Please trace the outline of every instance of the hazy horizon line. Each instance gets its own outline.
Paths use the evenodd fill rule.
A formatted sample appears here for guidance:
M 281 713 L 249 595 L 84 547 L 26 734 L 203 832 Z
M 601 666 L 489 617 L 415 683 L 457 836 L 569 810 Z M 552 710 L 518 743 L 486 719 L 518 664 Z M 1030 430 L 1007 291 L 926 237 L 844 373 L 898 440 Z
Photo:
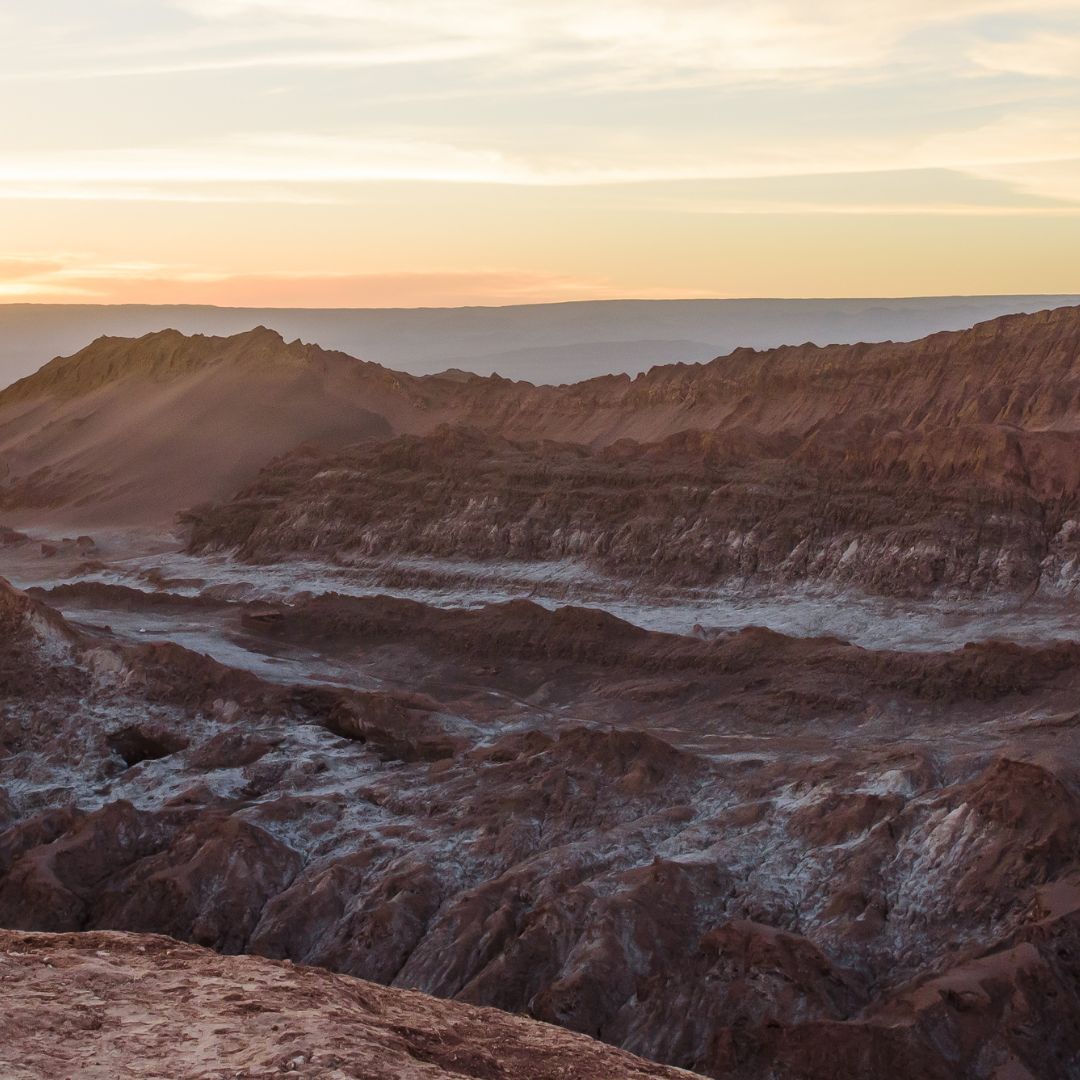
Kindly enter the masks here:
M 550 307 L 562 307 L 626 303 L 645 304 L 771 303 L 856 302 L 878 301 L 889 302 L 932 300 L 971 300 L 1067 298 L 1080 300 L 1080 290 L 1027 292 L 882 294 L 780 295 L 656 297 L 626 295 L 611 297 L 501 303 L 426 305 L 335 305 L 229 304 L 178 302 L 99 301 L 0 300 L 0 308 L 173 308 L 230 311 L 260 310 L 329 312 L 352 311 L 447 311 Z

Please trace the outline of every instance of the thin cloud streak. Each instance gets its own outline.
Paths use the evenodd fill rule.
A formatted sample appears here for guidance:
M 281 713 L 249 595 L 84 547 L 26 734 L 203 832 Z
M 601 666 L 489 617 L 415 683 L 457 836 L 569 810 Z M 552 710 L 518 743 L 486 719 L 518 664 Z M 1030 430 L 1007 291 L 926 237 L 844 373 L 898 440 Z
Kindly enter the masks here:
M 1043 31 L 1017 40 L 1001 42 L 981 42 L 972 48 L 969 55 L 974 64 L 990 72 L 1018 74 L 1046 80 L 1061 79 L 1080 80 L 1080 33 L 1070 34 L 1047 32 Z
M 723 158 L 705 156 L 697 147 L 678 144 L 652 150 L 653 161 L 644 161 L 646 147 L 628 158 L 626 146 L 597 144 L 590 159 L 560 162 L 532 161 L 490 149 L 474 149 L 410 139 L 355 139 L 291 135 L 235 137 L 225 142 L 191 146 L 129 147 L 111 151 L 12 155 L 0 164 L 0 198 L 127 198 L 151 201 L 244 201 L 319 203 L 349 200 L 341 188 L 357 184 L 398 182 L 545 187 L 595 187 L 693 181 L 856 175 L 926 169 L 950 170 L 990 179 L 1021 175 L 1030 195 L 1062 197 L 1056 179 L 1044 193 L 1039 173 L 1076 160 L 1080 139 L 1080 115 L 1060 111 L 1011 115 L 975 130 L 935 137 L 791 143 L 778 153 L 754 142 L 729 146 Z
M 60 80 L 192 74 L 277 68 L 344 69 L 451 61 L 479 60 L 477 87 L 510 76 L 515 83 L 554 81 L 566 91 L 639 91 L 644 88 L 728 84 L 761 81 L 821 81 L 886 78 L 890 66 L 985 66 L 985 59 L 949 50 L 937 57 L 907 45 L 912 34 L 933 27 L 944 28 L 1003 14 L 1048 17 L 1076 10 L 1064 0 L 1022 3 L 1013 0 L 898 4 L 891 0 L 823 0 L 811 6 L 794 0 L 767 0 L 752 6 L 732 0 L 657 2 L 653 0 L 600 0 L 585 7 L 573 0 L 515 3 L 475 0 L 452 4 L 434 0 L 358 0 L 346 4 L 281 2 L 277 0 L 177 0 L 171 6 L 227 39 L 244 40 L 237 30 L 254 26 L 258 38 L 270 47 L 253 54 L 243 49 L 221 56 L 211 36 L 203 36 L 202 54 L 178 56 L 171 37 L 140 41 L 138 55 L 152 58 L 136 64 L 36 66 L 32 71 L 9 70 L 3 78 Z
M 598 0 L 584 8 L 574 0 L 508 5 L 490 0 L 459 4 L 409 0 L 393 3 L 308 4 L 300 11 L 281 0 L 240 0 L 230 4 L 187 3 L 185 7 L 217 20 L 256 17 L 282 20 L 282 32 L 300 25 L 336 34 L 384 32 L 390 45 L 397 33 L 473 42 L 480 52 L 514 59 L 517 73 L 543 81 L 566 71 L 589 69 L 579 89 L 631 90 L 768 80 L 827 82 L 829 77 L 877 80 L 888 76 L 889 66 L 945 66 L 955 71 L 959 57 L 951 49 L 936 57 L 924 46 L 914 50 L 906 44 L 913 33 L 961 25 L 1005 13 L 1029 18 L 1076 12 L 1068 0 L 986 0 L 896 3 L 892 0 L 822 0 L 810 6 L 801 0 L 765 0 L 755 5 L 726 0 L 708 3 L 643 0 Z
M 129 204 L 149 203 L 205 205 L 259 206 L 345 206 L 355 201 L 341 196 L 310 194 L 298 191 L 253 190 L 249 187 L 238 190 L 177 190 L 164 186 L 157 189 L 150 187 L 130 187 L 110 182 L 106 183 L 75 185 L 37 182 L 24 185 L 0 181 L 0 202 L 95 202 Z
M 148 77 L 266 69 L 318 69 L 322 70 L 378 68 L 399 65 L 416 65 L 434 62 L 475 58 L 485 54 L 476 47 L 429 46 L 389 50 L 325 50 L 289 53 L 282 52 L 182 61 L 178 60 L 149 64 L 0 73 L 0 82 L 46 82 Z
M 599 278 L 582 278 L 520 270 L 494 270 L 411 272 L 375 274 L 315 274 L 293 273 L 231 274 L 156 265 L 96 265 L 76 262 L 66 266 L 56 262 L 36 268 L 28 261 L 26 275 L 4 281 L 0 263 L 0 297 L 24 299 L 87 299 L 102 303 L 183 303 L 234 306 L 374 306 L 458 306 L 491 303 L 523 303 L 608 298 L 618 293 L 612 283 Z M 659 289 L 656 298 L 669 298 L 676 293 Z

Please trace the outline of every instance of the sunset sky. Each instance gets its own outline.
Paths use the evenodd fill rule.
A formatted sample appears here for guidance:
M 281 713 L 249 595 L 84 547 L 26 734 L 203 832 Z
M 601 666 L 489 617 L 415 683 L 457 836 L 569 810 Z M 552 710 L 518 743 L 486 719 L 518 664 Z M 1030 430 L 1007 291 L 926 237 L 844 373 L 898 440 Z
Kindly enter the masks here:
M 613 297 L 866 296 L 1080 291 L 1080 3 L 1002 0 L 709 0 L 510 0 L 0 0 L 0 301 L 165 302 L 306 306 L 456 305 Z

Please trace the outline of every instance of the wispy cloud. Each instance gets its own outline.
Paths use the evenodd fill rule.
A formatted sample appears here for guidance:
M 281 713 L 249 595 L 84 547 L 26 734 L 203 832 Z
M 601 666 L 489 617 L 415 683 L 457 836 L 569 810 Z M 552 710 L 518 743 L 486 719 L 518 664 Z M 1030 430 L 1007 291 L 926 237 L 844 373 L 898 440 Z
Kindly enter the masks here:
M 1080 79 L 1080 29 L 1075 33 L 1043 31 L 1024 36 L 1017 40 L 979 42 L 972 47 L 969 54 L 972 61 L 979 67 L 991 72 L 1019 74 L 1044 79 Z
M 0 256 L 0 282 L 15 283 L 23 281 L 36 279 L 64 270 L 64 262 L 54 258 L 7 256 Z
M 1073 0 L 915 0 L 901 5 L 893 0 L 817 0 L 765 0 L 751 5 L 738 0 L 598 0 L 585 6 L 575 0 L 549 0 L 509 4 L 496 0 L 421 0 L 336 2 L 320 0 L 299 5 L 282 0 L 176 0 L 184 10 L 221 25 L 252 18 L 280 27 L 281 33 L 355 35 L 393 51 L 404 41 L 436 43 L 451 51 L 512 59 L 519 77 L 576 72 L 583 85 L 642 86 L 745 79 L 794 80 L 854 72 L 876 79 L 891 62 L 905 66 L 945 65 L 954 69 L 965 60 L 949 40 L 940 52 L 928 47 L 926 33 L 980 23 L 993 16 L 1014 15 L 1028 20 L 1076 13 Z
M 134 184 L 121 180 L 79 180 L 77 168 L 73 180 L 47 179 L 38 178 L 25 181 L 0 181 L 0 202 L 59 202 L 63 203 L 174 204 L 198 206 L 230 205 L 239 207 L 274 206 L 344 206 L 352 201 L 346 193 L 328 189 L 317 191 L 306 189 L 280 187 L 272 183 L 245 184 L 185 183 L 182 187 L 172 183 Z
M 329 70 L 479 60 L 469 78 L 480 90 L 485 82 L 552 80 L 565 90 L 624 90 L 762 80 L 880 79 L 895 64 L 901 71 L 916 66 L 987 67 L 997 47 L 956 51 L 952 44 L 938 52 L 910 39 L 929 30 L 971 25 L 994 15 L 1023 15 L 1027 20 L 1076 12 L 1073 0 L 944 0 L 940 3 L 852 0 L 763 0 L 755 5 L 736 0 L 601 0 L 585 5 L 573 0 L 459 0 L 350 0 L 338 3 L 325 0 L 162 0 L 162 4 L 194 21 L 183 33 L 141 34 L 128 46 L 110 39 L 99 61 L 86 63 L 84 49 L 58 48 L 28 69 L 17 62 L 5 73 L 5 79 L 78 79 L 272 69 Z
M 618 291 L 608 280 L 520 270 L 490 269 L 366 274 L 327 274 L 290 272 L 243 274 L 210 271 L 202 268 L 145 263 L 109 264 L 82 257 L 61 256 L 55 258 L 0 259 L 0 298 L 27 300 L 87 300 L 98 302 L 215 304 L 225 306 L 377 306 L 457 306 L 491 303 L 541 302 L 612 297 Z
M 60 67 L 49 70 L 8 71 L 0 73 L 0 82 L 40 82 L 73 81 L 107 78 L 131 78 L 268 69 L 316 69 L 326 71 L 384 67 L 411 64 L 415 65 L 482 56 L 482 47 L 472 45 L 436 44 L 427 46 L 404 46 L 396 48 L 364 49 L 329 48 L 310 50 L 260 52 L 186 59 L 165 56 L 155 62 L 141 63 L 117 62 L 85 66 Z
M 795 179 L 842 175 L 867 176 L 930 170 L 1000 181 L 1009 213 L 1028 209 L 1045 210 L 1033 200 L 1045 198 L 1075 203 L 1078 195 L 1062 189 L 1060 165 L 1080 159 L 1080 113 L 1058 109 L 1011 113 L 968 130 L 941 135 L 906 133 L 868 137 L 794 137 L 778 147 L 750 133 L 719 150 L 698 144 L 693 134 L 649 140 L 597 139 L 592 147 L 572 156 L 509 154 L 499 150 L 424 141 L 413 134 L 372 138 L 289 134 L 235 136 L 205 143 L 10 155 L 0 162 L 0 199 L 64 199 L 246 203 L 346 204 L 362 197 L 359 184 L 397 182 L 501 185 L 539 187 L 593 187 L 679 183 L 698 180 Z M 944 209 L 963 207 L 965 200 L 952 193 L 937 202 Z M 811 211 L 817 199 L 803 197 L 793 201 Z M 866 199 L 853 198 L 851 208 L 868 205 Z M 751 194 L 750 203 L 769 202 Z M 982 197 L 972 207 L 986 206 Z

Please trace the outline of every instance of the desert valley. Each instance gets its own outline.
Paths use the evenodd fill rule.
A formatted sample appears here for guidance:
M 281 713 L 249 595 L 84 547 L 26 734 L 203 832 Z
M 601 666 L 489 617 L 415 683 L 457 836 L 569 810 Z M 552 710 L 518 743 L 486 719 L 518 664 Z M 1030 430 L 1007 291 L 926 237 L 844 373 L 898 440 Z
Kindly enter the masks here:
M 1080 607 L 1080 307 L 1004 316 L 904 343 L 777 347 L 550 386 L 464 372 L 412 375 L 259 328 L 225 338 L 160 331 L 136 338 L 102 338 L 0 391 L 0 979 L 0 1074 L 10 1076 L 627 1077 L 705 1076 L 769 1080 L 1067 1077 L 1080 1070 Z M 141 1072 L 115 1053 L 117 1032 L 138 1040 Z
M 1080 1080 L 1080 6 L 1076 0 L 512 0 L 0 0 L 0 1058 L 4 1080 Z

